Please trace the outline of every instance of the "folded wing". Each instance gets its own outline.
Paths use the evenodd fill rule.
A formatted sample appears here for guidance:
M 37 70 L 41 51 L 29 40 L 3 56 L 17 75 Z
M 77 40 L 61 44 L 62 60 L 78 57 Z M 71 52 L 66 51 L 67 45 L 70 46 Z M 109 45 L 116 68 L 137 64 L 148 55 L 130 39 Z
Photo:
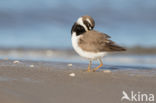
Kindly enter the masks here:
M 100 52 L 109 51 L 107 52 L 111 51 L 109 52 L 116 51 L 125 51 L 126 49 L 116 44 L 111 39 L 110 41 L 110 36 L 104 33 L 101 33 L 94 30 L 86 32 L 81 36 L 81 37 L 79 41 L 79 45 L 82 49 L 86 51 L 96 52 Z

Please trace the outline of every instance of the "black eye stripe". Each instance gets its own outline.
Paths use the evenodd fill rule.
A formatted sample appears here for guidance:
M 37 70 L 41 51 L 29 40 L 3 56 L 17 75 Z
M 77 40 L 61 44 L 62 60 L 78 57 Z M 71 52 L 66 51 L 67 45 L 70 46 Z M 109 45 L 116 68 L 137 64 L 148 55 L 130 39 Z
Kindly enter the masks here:
M 76 23 L 75 23 L 72 28 L 71 33 L 73 32 L 77 32 L 76 33 L 77 36 L 82 34 L 87 31 L 85 30 L 86 29 L 82 26 Z
M 89 31 L 89 27 L 91 27 L 90 23 L 88 21 L 84 21 L 84 23 L 86 26 Z

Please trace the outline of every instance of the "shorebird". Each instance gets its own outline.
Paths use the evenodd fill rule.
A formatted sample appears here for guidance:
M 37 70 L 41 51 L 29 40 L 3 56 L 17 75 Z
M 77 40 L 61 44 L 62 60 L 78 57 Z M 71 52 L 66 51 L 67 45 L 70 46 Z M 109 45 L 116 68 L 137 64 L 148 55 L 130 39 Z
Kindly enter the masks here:
M 125 51 L 126 49 L 116 44 L 116 43 L 111 40 L 110 41 L 110 36 L 104 33 L 99 32 L 95 30 L 94 31 L 95 22 L 93 18 L 87 15 L 79 17 L 72 27 L 71 31 L 71 35 L 72 45 L 75 51 L 81 56 L 85 58 L 89 59 L 88 72 L 92 71 L 91 70 L 92 61 L 95 60 L 99 60 L 101 64 L 92 70 L 95 71 L 99 69 L 99 68 L 103 66 L 103 63 L 101 59 L 103 57 L 108 53 L 106 52 L 121 51 Z

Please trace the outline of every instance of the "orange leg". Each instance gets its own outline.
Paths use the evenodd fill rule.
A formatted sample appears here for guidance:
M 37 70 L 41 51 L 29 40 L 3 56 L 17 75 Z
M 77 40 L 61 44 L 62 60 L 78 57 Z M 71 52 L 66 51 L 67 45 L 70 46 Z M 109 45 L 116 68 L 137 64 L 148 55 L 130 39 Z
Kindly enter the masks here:
M 90 72 L 91 70 L 92 61 L 90 59 L 87 72 Z
M 103 63 L 101 59 L 99 59 L 100 63 L 100 65 L 94 69 L 93 68 L 93 72 L 94 72 L 99 69 L 99 68 L 103 66 Z

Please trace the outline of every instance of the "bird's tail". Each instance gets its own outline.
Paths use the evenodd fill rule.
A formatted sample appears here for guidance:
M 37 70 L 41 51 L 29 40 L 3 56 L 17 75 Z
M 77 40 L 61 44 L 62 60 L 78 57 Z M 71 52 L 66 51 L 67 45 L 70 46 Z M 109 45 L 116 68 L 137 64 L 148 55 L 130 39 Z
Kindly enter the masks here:
M 120 46 L 116 45 L 113 44 L 112 46 L 111 44 L 110 48 L 114 51 L 126 51 L 126 49 Z

